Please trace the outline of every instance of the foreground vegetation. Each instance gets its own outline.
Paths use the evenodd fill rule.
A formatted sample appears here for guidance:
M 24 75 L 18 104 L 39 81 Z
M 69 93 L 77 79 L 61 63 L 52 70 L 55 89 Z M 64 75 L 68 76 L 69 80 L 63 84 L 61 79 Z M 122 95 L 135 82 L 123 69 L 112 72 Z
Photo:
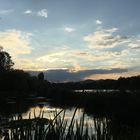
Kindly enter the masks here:
M 65 118 L 65 111 L 56 112 L 54 113 L 54 117 L 49 119 L 45 119 L 43 116 L 43 112 L 37 117 L 26 119 L 22 119 L 21 115 L 18 119 L 16 119 L 12 120 L 1 128 L 1 137 L 5 140 L 48 140 L 46 139 L 53 140 L 139 140 L 140 138 L 140 124 L 133 124 L 129 125 L 123 124 L 120 125 L 116 120 L 109 120 L 105 118 L 99 119 L 93 118 L 91 123 L 86 122 L 84 113 L 79 121 L 74 118 L 77 110 L 76 108 L 70 121 Z

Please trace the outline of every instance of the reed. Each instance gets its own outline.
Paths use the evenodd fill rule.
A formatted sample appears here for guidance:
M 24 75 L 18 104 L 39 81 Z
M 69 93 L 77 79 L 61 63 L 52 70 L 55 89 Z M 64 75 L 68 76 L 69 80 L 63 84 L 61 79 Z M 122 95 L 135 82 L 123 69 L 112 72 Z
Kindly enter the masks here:
M 66 111 L 62 110 L 59 112 L 56 111 L 53 118 L 46 119 L 43 115 L 45 113 L 41 112 L 40 113 L 38 117 L 34 112 L 34 118 L 31 118 L 29 113 L 29 119 L 24 119 L 20 116 L 11 120 L 1 131 L 1 135 L 3 139 L 4 140 L 139 140 L 140 138 L 140 127 L 135 128 L 135 125 L 132 129 L 131 134 L 130 131 L 131 129 L 127 127 L 123 128 L 124 129 L 119 128 L 120 131 L 115 131 L 110 127 L 113 126 L 111 121 L 106 119 L 93 119 L 93 123 L 89 125 L 85 118 L 85 114 L 83 112 L 83 114 L 79 121 L 75 119 L 76 111 L 77 113 L 77 108 L 76 108 L 72 116 L 71 120 L 66 119 L 65 116 Z

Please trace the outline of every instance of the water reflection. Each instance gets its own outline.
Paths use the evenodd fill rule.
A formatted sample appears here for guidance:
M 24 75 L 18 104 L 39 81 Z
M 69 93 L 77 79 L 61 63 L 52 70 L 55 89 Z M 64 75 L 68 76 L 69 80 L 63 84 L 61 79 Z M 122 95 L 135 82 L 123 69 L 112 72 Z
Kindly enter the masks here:
M 107 92 L 108 93 L 115 92 L 119 92 L 119 90 L 115 89 L 84 89 L 82 90 L 74 90 L 75 92 L 82 93 L 95 93 L 100 92 L 98 93 L 102 92 L 101 93 Z M 129 90 L 128 89 L 128 91 L 129 91 Z
M 28 119 L 30 114 L 30 118 L 34 118 L 36 115 L 36 117 L 40 115 L 41 112 L 43 112 L 43 117 L 47 118 L 52 119 L 54 118 L 55 114 L 59 113 L 59 112 L 64 109 L 57 107 L 53 107 L 46 103 L 46 105 L 44 106 L 35 106 L 30 108 L 27 112 L 22 114 L 23 118 Z M 65 119 L 69 121 L 70 121 L 73 115 L 75 108 L 68 108 L 70 109 L 65 109 Z M 78 108 L 77 110 L 74 118 L 79 122 L 81 117 L 82 117 L 84 112 L 82 108 Z M 87 115 L 86 113 L 85 115 L 85 120 L 87 123 L 91 123 L 92 121 L 92 117 Z M 60 115 L 62 118 L 63 114 L 63 113 L 61 113 Z
M 87 127 L 87 123 L 90 129 L 89 130 L 91 131 L 90 134 L 95 134 L 100 133 L 101 136 L 104 137 L 108 138 L 108 140 L 113 140 L 117 139 L 122 140 L 126 139 L 129 140 L 134 140 L 134 137 L 138 137 L 136 139 L 140 138 L 140 124 L 138 121 L 124 121 L 124 119 L 119 118 L 118 118 L 115 116 L 108 117 L 108 116 L 97 116 L 91 113 L 89 114 L 84 112 L 86 111 L 82 108 L 78 108 L 74 118 L 78 121 L 74 121 L 79 125 L 84 113 L 84 125 L 83 129 L 86 130 Z M 22 114 L 23 119 L 27 119 L 36 117 L 40 116 L 41 112 L 43 112 L 43 117 L 46 118 L 53 119 L 57 111 L 58 112 L 59 112 L 64 108 L 51 106 L 48 102 L 43 102 L 45 101 L 41 102 L 37 102 L 34 104 L 33 102 L 31 106 L 26 102 L 26 106 L 25 104 L 22 104 L 15 109 L 14 106 L 15 108 L 17 104 L 7 104 L 7 108 L 10 107 L 15 110 L 17 110 L 17 112 L 11 113 L 18 118 L 18 114 Z M 65 109 L 65 120 L 69 121 L 68 122 L 68 126 L 70 123 L 75 109 L 76 108 L 73 107 Z M 61 119 L 63 117 L 63 113 L 64 113 L 63 111 L 60 115 Z M 76 131 L 76 125 L 75 125 L 73 130 Z M 125 120 L 127 120 L 127 118 L 125 118 Z M 7 116 L 10 117 L 11 115 Z

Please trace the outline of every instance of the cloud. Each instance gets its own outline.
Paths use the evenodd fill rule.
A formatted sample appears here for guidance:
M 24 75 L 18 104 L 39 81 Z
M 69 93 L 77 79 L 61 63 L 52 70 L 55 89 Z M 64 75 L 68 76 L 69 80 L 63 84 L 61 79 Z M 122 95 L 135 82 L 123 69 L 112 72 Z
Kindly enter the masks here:
M 100 20 L 96 20 L 96 24 L 101 25 L 102 23 L 102 21 Z
M 88 35 L 83 38 L 86 43 L 87 43 L 89 50 L 90 51 L 83 51 L 85 52 L 84 54 L 80 53 L 77 54 L 82 57 L 83 57 L 88 60 L 87 61 L 88 64 L 97 68 L 112 68 L 117 67 L 124 68 L 135 67 L 136 65 L 140 65 L 140 59 L 139 55 L 140 51 L 140 37 L 139 35 L 131 36 L 127 37 L 129 36 L 121 35 L 118 28 L 111 28 L 109 29 L 101 29 L 93 33 Z M 92 62 L 94 62 L 94 65 L 91 65 Z M 85 55 L 85 53 L 88 53 L 88 55 Z
M 106 74 L 121 73 L 129 71 L 126 69 L 121 69 L 117 68 L 115 69 L 109 69 L 111 70 L 103 69 L 95 69 L 87 70 L 75 71 L 77 72 L 73 71 L 75 72 L 68 70 L 70 69 L 62 69 L 52 70 L 44 71 L 44 74 L 48 80 L 53 82 L 57 82 L 60 81 L 58 82 L 78 81 L 84 80 L 85 78 L 92 75 L 101 74 Z M 38 74 L 37 72 L 33 73 L 37 75 Z
M 89 55 L 89 53 L 81 51 L 77 51 L 76 53 L 75 51 L 75 55 L 80 56 L 85 56 Z
M 65 45 L 63 46 L 59 46 L 58 48 L 54 48 L 53 51 L 48 52 L 42 56 L 41 55 L 38 59 L 37 57 L 37 60 L 42 62 L 53 63 L 57 64 L 61 62 L 69 62 L 71 59 L 73 55 L 74 57 L 74 50 L 69 47 L 70 46 Z
M 35 59 L 31 58 L 19 58 L 17 62 L 16 60 L 16 68 L 20 69 L 29 70 L 33 70 L 40 71 L 47 70 L 47 66 L 46 66 L 42 63 L 41 63 Z
M 120 58 L 125 57 L 126 57 L 129 55 L 129 51 L 127 50 L 123 50 L 109 51 L 94 51 L 87 49 L 89 50 L 83 49 L 85 50 L 77 50 L 70 48 L 72 47 L 68 47 L 62 48 L 64 47 L 60 47 L 56 49 L 55 49 L 52 51 L 44 53 L 45 54 L 37 58 L 37 61 L 44 65 L 45 66 L 46 66 L 49 68 L 60 68 L 64 67 L 72 70 L 73 71 L 77 71 L 87 69 L 91 69 L 94 67 L 98 68 L 102 67 L 101 68 L 105 67 L 106 68 L 110 68 L 115 67 L 115 68 L 119 65 L 120 69 L 121 68 L 127 65 L 120 65 L 119 60 L 120 62 Z M 111 61 L 110 63 L 110 60 L 114 60 L 113 62 Z
M 94 32 L 93 34 L 90 34 L 84 37 L 84 41 L 88 42 L 89 43 L 89 47 L 92 48 L 98 48 L 96 49 L 103 48 L 112 48 L 124 43 L 126 43 L 128 40 L 129 39 L 125 36 L 117 35 L 113 35 L 119 30 L 116 28 L 112 28 L 110 29 L 106 29 Z
M 81 68 L 80 64 L 83 59 L 78 56 L 80 55 L 75 54 L 79 52 L 74 50 L 68 46 L 64 47 L 66 46 L 59 48 L 55 49 L 52 51 L 48 52 L 45 54 L 37 58 L 37 61 L 40 62 L 40 63 L 48 66 L 48 68 L 68 68 L 74 71 L 80 70 L 83 69 L 83 65 Z
M 128 45 L 131 49 L 140 49 L 140 38 L 136 38 L 131 41 L 130 42 Z
M 65 27 L 64 30 L 65 31 L 70 33 L 75 31 L 75 29 L 70 27 Z
M 86 57 L 84 56 L 91 58 L 89 57 L 93 57 L 95 60 L 95 58 L 98 59 L 98 60 L 103 58 L 103 59 L 111 57 L 115 57 L 119 56 L 117 57 L 128 55 L 128 50 L 123 50 L 119 51 L 98 51 L 93 53 L 91 52 L 86 51 L 88 52 L 84 51 L 86 52 L 82 51 L 77 51 L 76 50 L 75 55 L 79 56 L 83 56 Z
M 37 12 L 37 15 L 41 17 L 47 18 L 48 16 L 48 14 L 47 9 L 41 9 L 41 10 Z
M 14 12 L 14 10 L 13 9 L 9 9 L 7 10 L 0 10 L 0 15 L 8 15 Z
M 25 14 L 29 15 L 33 13 L 32 10 L 27 10 L 23 12 L 25 13 L 23 14 Z
M 72 44 L 71 46 L 66 45 L 58 46 L 53 47 L 53 50 L 50 50 L 45 52 L 41 52 L 37 55 L 33 55 L 32 53 L 31 41 L 35 40 L 31 40 L 32 34 L 30 33 L 17 30 L 7 30 L 2 32 L 1 30 L 0 35 L 0 45 L 3 46 L 6 51 L 9 52 L 12 57 L 12 58 L 16 65 L 15 66 L 16 68 L 29 69 L 33 69 L 37 70 L 41 69 L 43 70 L 47 68 L 67 68 L 72 71 L 77 71 L 95 68 L 101 69 L 122 68 L 128 68 L 131 66 L 139 65 L 139 57 L 140 49 L 135 49 L 138 47 L 134 46 L 134 42 L 138 45 L 140 41 L 139 37 L 132 37 L 134 38 L 122 36 L 117 33 L 118 28 L 110 28 L 112 29 L 107 29 L 99 32 L 107 33 L 105 35 L 101 36 L 101 40 L 104 39 L 106 40 L 102 43 L 104 47 L 107 47 L 106 43 L 109 44 L 114 44 L 114 41 L 115 42 L 119 43 L 116 45 L 119 45 L 121 41 L 122 46 L 118 48 L 100 49 L 96 48 L 92 49 L 86 48 L 77 48 L 72 48 Z M 129 60 L 131 59 L 129 58 L 133 58 L 133 62 Z M 100 46 L 101 42 L 97 44 Z M 124 47 L 125 44 L 128 47 Z M 38 50 L 34 50 L 35 53 Z M 33 45 L 35 43 L 33 42 L 32 42 Z M 113 34 L 116 33 L 118 34 Z
M 7 30 L 3 32 L 1 30 L 0 35 L 0 46 L 3 46 L 4 50 L 8 52 L 12 57 L 12 58 L 16 65 L 18 63 L 21 55 L 30 54 L 32 50 L 31 46 L 30 45 L 30 36 L 33 34 L 25 32 L 23 32 L 18 30 L 14 30 L 14 29 L 12 30 Z
M 105 51 L 100 53 L 100 56 L 106 57 L 104 56 L 111 57 L 117 57 L 124 56 L 128 55 L 128 50 L 124 50 L 120 51 Z
M 48 17 L 48 14 L 47 9 L 42 9 L 38 11 L 33 11 L 29 9 L 25 11 L 24 12 L 25 15 L 29 15 L 41 17 L 46 18 Z
M 64 50 L 65 51 L 62 51 L 50 53 L 40 57 L 37 59 L 39 61 L 52 63 L 55 62 L 59 61 L 57 62 L 61 61 L 59 60 L 63 58 L 65 54 L 66 54 L 68 53 Z

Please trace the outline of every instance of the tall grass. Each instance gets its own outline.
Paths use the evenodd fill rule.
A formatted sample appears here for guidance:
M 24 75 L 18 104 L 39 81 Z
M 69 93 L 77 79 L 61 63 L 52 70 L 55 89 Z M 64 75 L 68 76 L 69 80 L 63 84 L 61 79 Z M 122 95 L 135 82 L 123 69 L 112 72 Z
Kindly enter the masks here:
M 76 116 L 77 109 L 76 108 L 70 120 L 66 119 L 66 115 L 65 117 L 66 111 L 64 110 L 59 111 L 61 112 L 55 112 L 53 118 L 51 118 L 47 119 L 43 117 L 44 112 L 41 112 L 39 116 L 36 116 L 34 112 L 34 118 L 30 118 L 30 114 L 28 119 L 23 119 L 21 115 L 17 118 L 12 119 L 3 129 L 1 133 L 2 135 L 3 140 L 139 140 L 140 138 L 140 128 L 139 126 L 136 130 L 134 126 L 130 132 L 130 128 L 126 127 L 122 127 L 124 128 L 119 131 L 113 130 L 112 126 L 115 127 L 110 123 L 113 123 L 109 120 L 105 119 L 99 120 L 101 119 L 93 119 L 93 123 L 89 125 L 85 118 L 85 114 L 82 115 L 79 121 L 75 119 L 75 114 Z

